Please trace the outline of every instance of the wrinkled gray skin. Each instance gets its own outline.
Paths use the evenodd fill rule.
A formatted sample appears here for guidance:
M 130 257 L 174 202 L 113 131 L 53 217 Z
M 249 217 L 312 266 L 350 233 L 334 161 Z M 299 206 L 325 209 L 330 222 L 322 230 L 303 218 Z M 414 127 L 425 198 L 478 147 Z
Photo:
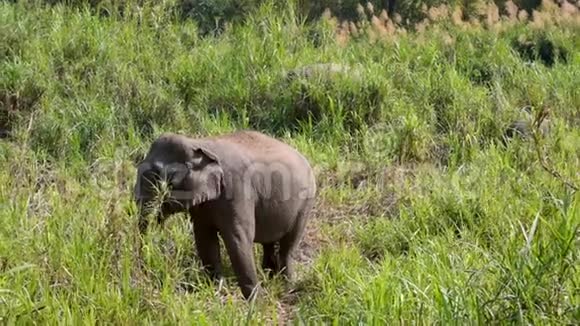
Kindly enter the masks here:
M 301 240 L 315 199 L 316 185 L 313 172 L 307 160 L 293 148 L 275 139 L 255 131 L 240 131 L 226 135 L 196 139 L 172 133 L 166 133 L 153 142 L 147 155 L 139 167 L 135 193 L 140 212 L 139 226 L 141 234 L 146 232 L 148 224 L 146 216 L 150 211 L 148 206 L 155 194 L 153 187 L 162 179 L 167 181 L 171 192 L 164 200 L 156 219 L 161 224 L 169 215 L 179 212 L 188 212 L 193 223 L 194 236 L 198 254 L 205 269 L 214 279 L 221 278 L 221 262 L 218 238 L 218 233 L 224 242 L 244 298 L 249 299 L 257 285 L 257 276 L 252 248 L 254 243 L 262 243 L 264 253 L 262 265 L 270 274 L 281 273 L 291 280 L 293 272 L 291 256 Z M 277 253 L 274 245 L 280 246 Z

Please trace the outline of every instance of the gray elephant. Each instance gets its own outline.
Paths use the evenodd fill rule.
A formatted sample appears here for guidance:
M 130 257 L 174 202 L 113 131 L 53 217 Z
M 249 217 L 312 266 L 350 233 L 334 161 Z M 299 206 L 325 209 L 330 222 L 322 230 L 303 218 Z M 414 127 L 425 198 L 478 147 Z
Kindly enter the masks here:
M 515 137 L 519 137 L 525 139 L 530 138 L 533 132 L 533 126 L 535 117 L 532 111 L 532 107 L 527 105 L 521 108 L 520 111 L 519 118 L 511 123 L 504 132 L 503 139 L 503 143 L 506 144 L 508 140 Z M 549 134 L 551 127 L 551 122 L 549 118 L 549 111 L 546 110 L 543 117 L 540 122 L 538 130 L 541 136 L 546 136 Z
M 362 77 L 362 72 L 359 66 L 354 67 L 333 63 L 316 63 L 314 64 L 308 65 L 293 69 L 284 73 L 286 81 L 290 82 L 294 80 L 303 78 L 307 80 L 318 79 L 322 79 L 326 80 L 339 75 L 345 75 L 357 81 L 361 81 Z
M 147 231 L 148 217 L 152 212 L 156 189 L 162 182 L 169 188 L 156 214 L 158 223 L 162 223 L 171 213 L 188 212 L 192 221 L 197 252 L 205 269 L 214 279 L 221 278 L 220 254 L 218 234 L 222 237 L 244 298 L 249 299 L 257 285 L 257 276 L 252 248 L 254 243 L 262 243 L 264 253 L 262 265 L 269 275 L 280 273 L 290 280 L 293 276 L 292 255 L 302 238 L 315 198 L 317 189 L 313 171 L 307 159 L 292 147 L 276 139 L 255 131 L 240 131 L 229 134 L 203 138 L 194 138 L 172 133 L 164 134 L 154 141 L 139 168 L 135 189 L 135 198 L 140 210 L 139 227 L 141 234 Z

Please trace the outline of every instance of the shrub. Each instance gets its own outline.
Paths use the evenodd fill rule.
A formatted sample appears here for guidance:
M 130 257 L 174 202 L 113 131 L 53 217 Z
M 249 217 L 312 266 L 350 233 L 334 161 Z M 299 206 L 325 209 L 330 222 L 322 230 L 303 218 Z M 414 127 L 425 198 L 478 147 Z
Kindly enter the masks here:
M 39 85 L 39 81 L 34 79 L 33 69 L 29 65 L 6 61 L 0 64 L 0 138 L 8 137 L 13 129 L 28 122 L 30 116 L 36 108 L 44 93 L 44 88 Z

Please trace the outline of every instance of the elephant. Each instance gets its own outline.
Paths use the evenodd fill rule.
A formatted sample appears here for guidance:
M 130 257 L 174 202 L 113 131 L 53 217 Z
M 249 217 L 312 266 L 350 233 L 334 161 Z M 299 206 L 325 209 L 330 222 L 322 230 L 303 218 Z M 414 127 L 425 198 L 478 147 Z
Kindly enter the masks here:
M 329 79 L 338 75 L 343 74 L 357 81 L 361 81 L 362 77 L 362 72 L 360 67 L 352 67 L 335 63 L 317 63 L 308 65 L 293 69 L 284 73 L 286 81 L 290 82 L 296 79 L 303 78 L 307 80 L 310 80 L 318 78 L 325 79 Z
M 535 118 L 532 111 L 532 106 L 526 105 L 520 109 L 520 117 L 512 122 L 506 129 L 504 132 L 503 139 L 504 144 L 507 144 L 508 140 L 517 136 L 523 139 L 527 139 L 531 137 L 532 133 L 533 125 Z M 549 111 L 545 111 L 545 114 L 540 122 L 538 130 L 541 136 L 546 136 L 549 134 L 551 127 L 551 122 L 549 118 Z
M 154 214 L 161 225 L 173 213 L 187 212 L 192 223 L 197 252 L 206 273 L 214 280 L 222 278 L 218 234 L 224 243 L 241 291 L 246 300 L 259 291 L 253 252 L 254 242 L 263 245 L 262 266 L 269 276 L 280 273 L 287 280 L 293 280 L 292 256 L 303 236 L 316 197 L 317 187 L 313 170 L 307 159 L 290 145 L 260 132 L 251 130 L 242 130 L 226 134 L 196 138 L 187 135 L 168 132 L 161 135 L 152 143 L 143 161 L 139 164 L 134 191 L 139 213 L 139 231 L 141 236 L 146 232 L 149 224 L 147 216 L 153 213 L 155 198 L 160 198 L 160 209 Z M 167 188 L 167 194 L 155 197 L 156 190 L 163 183 Z

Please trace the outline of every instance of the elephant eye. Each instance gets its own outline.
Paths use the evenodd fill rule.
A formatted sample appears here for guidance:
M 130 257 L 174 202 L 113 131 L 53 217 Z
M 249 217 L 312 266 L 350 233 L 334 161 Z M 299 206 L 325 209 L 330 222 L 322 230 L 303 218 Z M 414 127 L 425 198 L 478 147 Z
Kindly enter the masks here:
M 153 180 L 155 178 L 159 175 L 159 174 L 160 173 L 153 168 L 148 170 L 147 170 L 143 172 L 143 175 L 145 178 Z
M 189 171 L 187 168 L 186 164 L 178 163 L 173 163 L 169 165 L 168 164 L 166 172 L 167 171 L 166 177 L 170 183 L 170 184 L 174 186 L 178 186 L 182 184 L 185 177 Z

